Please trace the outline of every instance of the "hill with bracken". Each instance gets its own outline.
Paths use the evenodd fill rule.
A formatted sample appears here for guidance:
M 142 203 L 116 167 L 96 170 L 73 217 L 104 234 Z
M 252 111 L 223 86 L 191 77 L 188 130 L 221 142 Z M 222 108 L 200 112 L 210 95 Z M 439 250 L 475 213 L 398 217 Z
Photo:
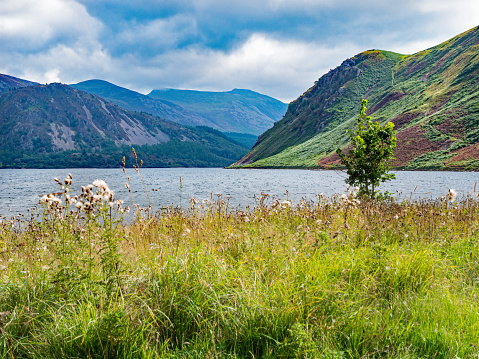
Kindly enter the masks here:
M 479 26 L 434 47 L 409 56 L 386 51 L 376 50 L 365 51 L 343 62 L 340 66 L 323 76 L 306 92 L 290 104 L 284 118 L 260 136 L 254 148 L 233 166 L 272 168 L 336 168 L 340 162 L 334 150 L 347 145 L 346 129 L 353 127 L 363 98 L 367 99 L 369 104 L 368 115 L 381 123 L 394 122 L 397 133 L 397 145 L 393 167 L 405 169 L 444 169 L 473 170 L 479 167 Z

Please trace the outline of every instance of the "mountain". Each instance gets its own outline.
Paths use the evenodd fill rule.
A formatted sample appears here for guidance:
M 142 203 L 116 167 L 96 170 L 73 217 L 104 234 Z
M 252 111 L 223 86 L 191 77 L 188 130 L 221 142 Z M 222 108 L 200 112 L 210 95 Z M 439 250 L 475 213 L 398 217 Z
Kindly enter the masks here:
M 131 147 L 134 146 L 140 158 L 144 160 L 145 166 L 156 167 L 187 166 L 225 166 L 236 160 L 248 150 L 246 148 L 231 140 L 218 131 L 205 127 L 187 127 L 171 121 L 164 120 L 148 114 L 128 111 L 99 97 L 73 88 L 67 85 L 55 83 L 47 85 L 36 85 L 18 88 L 3 93 L 0 97 L 0 168 L 13 167 L 45 168 L 76 167 L 119 167 L 123 156 L 132 161 Z
M 115 103 L 119 106 L 130 111 L 145 112 L 164 119 L 190 126 L 206 126 L 218 129 L 221 129 L 213 123 L 197 114 L 172 102 L 155 99 L 139 93 L 113 84 L 102 80 L 89 80 L 80 83 L 69 85 L 75 88 L 84 91 L 88 93 L 97 95 L 107 100 Z
M 154 90 L 148 96 L 110 83 L 102 80 L 90 80 L 71 85 L 75 88 L 101 97 L 131 111 L 145 112 L 156 116 L 182 124 L 192 126 L 207 126 L 228 133 L 240 133 L 258 135 L 272 126 L 274 122 L 280 120 L 286 111 L 287 105 L 273 98 L 248 90 L 235 90 L 228 92 L 210 92 L 167 89 L 169 90 Z
M 286 115 L 270 129 L 261 135 L 252 150 L 234 165 L 248 167 L 305 168 L 336 168 L 340 162 L 334 150 L 347 145 L 346 129 L 353 128 L 363 98 L 368 99 L 368 115 L 382 124 L 392 121 L 397 132 L 397 145 L 393 167 L 407 169 L 449 169 L 470 170 L 479 168 L 479 26 L 438 45 L 410 56 L 379 50 L 369 50 L 348 59 L 339 66 L 323 76 L 309 89 L 289 105 Z
M 8 75 L 2 74 L 0 74 L 0 94 L 18 88 L 29 86 L 38 85 L 37 83 L 13 77 Z
M 158 89 L 152 91 L 148 96 L 162 100 L 172 102 L 184 108 L 188 109 L 209 120 L 224 132 L 246 133 L 250 134 L 257 135 L 272 127 L 274 123 L 282 118 L 285 113 L 287 108 L 287 104 L 268 96 L 249 90 L 237 89 L 227 92 L 215 92 L 169 89 Z

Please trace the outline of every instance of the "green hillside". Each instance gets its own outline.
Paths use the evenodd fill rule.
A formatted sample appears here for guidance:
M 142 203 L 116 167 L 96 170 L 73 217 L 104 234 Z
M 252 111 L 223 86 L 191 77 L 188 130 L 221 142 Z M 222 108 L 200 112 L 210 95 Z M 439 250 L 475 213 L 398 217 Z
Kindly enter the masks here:
M 274 122 L 280 120 L 286 112 L 287 104 L 273 98 L 249 90 L 237 89 L 227 92 L 215 92 L 169 89 L 153 90 L 148 96 L 158 99 L 171 102 L 196 113 L 214 123 L 217 128 L 220 128 L 224 132 L 248 133 L 249 134 L 258 135 L 273 126 Z
M 398 140 L 394 164 L 396 168 L 419 169 L 479 169 L 479 51 L 479 28 L 475 28 L 437 46 L 409 56 L 378 50 L 366 51 L 344 62 L 338 67 L 322 77 L 306 92 L 290 104 L 284 118 L 271 129 L 262 134 L 254 148 L 234 165 L 247 167 L 306 168 L 333 168 L 339 164 L 339 157 L 333 152 L 336 148 L 346 145 L 346 129 L 352 127 L 359 110 L 361 99 L 366 97 L 370 106 L 368 114 L 381 123 L 394 122 Z

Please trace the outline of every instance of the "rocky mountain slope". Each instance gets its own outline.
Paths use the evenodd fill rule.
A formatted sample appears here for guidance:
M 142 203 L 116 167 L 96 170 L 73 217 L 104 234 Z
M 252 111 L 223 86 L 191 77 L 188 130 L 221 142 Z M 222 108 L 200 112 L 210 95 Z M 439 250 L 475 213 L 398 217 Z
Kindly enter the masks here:
M 274 123 L 283 117 L 287 109 L 287 104 L 273 98 L 250 90 L 236 89 L 226 92 L 215 92 L 171 89 L 164 89 L 160 90 L 153 90 L 148 96 L 162 100 L 172 102 L 196 113 L 214 123 L 216 128 L 220 129 L 224 132 L 246 133 L 250 134 L 257 135 L 272 127 Z
M 441 44 L 410 56 L 377 50 L 366 51 L 344 62 L 338 67 L 322 77 L 306 92 L 290 104 L 284 118 L 260 136 L 254 148 L 234 165 L 249 167 L 304 168 L 335 168 L 339 163 L 339 158 L 334 152 L 336 148 L 347 145 L 346 128 L 352 128 L 359 111 L 361 99 L 366 98 L 369 103 L 368 114 L 381 123 L 393 122 L 397 131 L 397 147 L 393 164 L 396 168 L 417 169 L 479 169 L 479 28 L 474 28 Z
M 0 94 L 11 90 L 28 86 L 38 85 L 38 83 L 32 82 L 7 75 L 3 74 L 0 74 Z
M 135 146 L 138 154 L 144 154 L 145 165 L 158 167 L 171 166 L 224 166 L 239 158 L 247 150 L 242 146 L 230 140 L 218 131 L 204 127 L 188 127 L 147 114 L 128 111 L 95 95 L 89 94 L 66 85 L 57 83 L 46 85 L 35 85 L 18 88 L 5 92 L 0 97 L 0 167 L 110 167 L 119 166 L 123 156 L 131 157 L 131 147 Z

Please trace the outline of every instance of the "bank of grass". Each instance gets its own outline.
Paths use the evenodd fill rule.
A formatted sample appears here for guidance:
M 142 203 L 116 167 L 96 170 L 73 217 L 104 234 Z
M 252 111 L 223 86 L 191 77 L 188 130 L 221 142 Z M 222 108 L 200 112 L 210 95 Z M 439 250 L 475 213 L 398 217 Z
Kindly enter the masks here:
M 130 225 L 118 221 L 122 206 L 100 181 L 75 198 L 69 192 L 69 182 L 60 182 L 62 191 L 42 200 L 45 212 L 42 219 L 2 219 L 0 233 L 0 357 L 8 358 L 474 358 L 479 354 L 479 232 L 479 207 L 476 192 L 459 202 L 441 201 L 356 201 L 350 196 L 318 197 L 315 201 L 293 204 L 262 196 L 254 208 L 234 210 L 223 197 L 197 203 L 193 200 L 188 210 L 168 208 L 153 216 L 145 213 Z M 61 204 L 57 200 L 59 193 L 64 196 Z

